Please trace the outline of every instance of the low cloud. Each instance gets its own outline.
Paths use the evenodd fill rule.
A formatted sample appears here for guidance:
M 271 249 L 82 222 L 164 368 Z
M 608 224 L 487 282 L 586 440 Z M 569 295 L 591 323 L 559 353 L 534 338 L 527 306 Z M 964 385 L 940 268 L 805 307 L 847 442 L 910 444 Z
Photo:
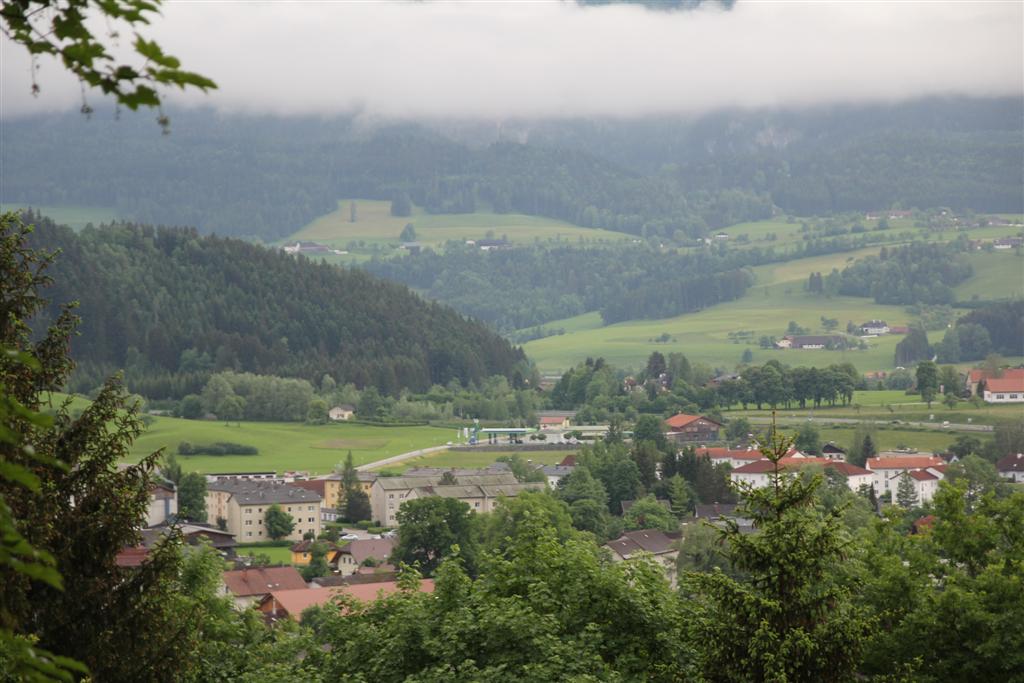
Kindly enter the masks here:
M 852 102 L 895 102 L 928 95 L 1019 96 L 1024 90 L 1024 4 L 1017 2 L 854 3 L 740 2 L 728 11 L 712 5 L 690 12 L 653 12 L 636 6 L 581 7 L 571 2 L 171 2 L 145 31 L 188 68 L 213 78 L 221 87 L 214 94 L 172 94 L 174 104 L 213 106 L 223 111 L 322 115 L 358 110 L 389 117 L 511 117 L 632 116 L 669 113 L 698 114 L 724 107 L 791 107 Z M 37 76 L 43 92 L 34 99 L 30 94 L 30 66 L 22 50 L 3 38 L 0 115 L 11 117 L 80 106 L 80 85 L 53 64 L 43 62 Z M 101 104 L 102 95 L 89 94 L 91 104 Z

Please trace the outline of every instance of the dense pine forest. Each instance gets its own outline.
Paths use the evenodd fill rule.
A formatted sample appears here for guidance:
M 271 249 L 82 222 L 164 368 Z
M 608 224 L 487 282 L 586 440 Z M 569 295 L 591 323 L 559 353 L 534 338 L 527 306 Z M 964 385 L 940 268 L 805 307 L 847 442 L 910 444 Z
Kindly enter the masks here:
M 79 367 L 74 387 L 89 390 L 117 369 L 125 368 L 131 389 L 152 398 L 178 397 L 199 391 L 211 373 L 224 369 L 304 378 L 318 382 L 327 373 L 341 383 L 371 385 L 390 395 L 402 388 L 421 390 L 453 380 L 468 384 L 499 373 L 511 378 L 525 356 L 500 337 L 444 306 L 424 302 L 400 285 L 389 283 L 364 272 L 315 263 L 233 239 L 201 236 L 193 230 L 121 224 L 76 233 L 33 215 L 38 228 L 31 238 L 35 247 L 61 252 L 52 270 L 56 283 L 48 293 L 51 303 L 46 315 L 53 317 L 61 304 L 78 300 L 77 314 L 82 318 L 81 334 L 72 341 L 72 354 Z
M 472 212 L 480 208 L 539 215 L 641 235 L 697 235 L 738 222 L 769 217 L 776 206 L 794 215 L 873 210 L 894 205 L 1022 212 L 1021 103 L 1016 100 L 951 100 L 913 102 L 908 104 L 799 112 L 734 112 L 694 119 L 647 119 L 635 121 L 517 121 L 461 127 L 444 123 L 368 125 L 356 117 L 328 119 L 219 116 L 207 111 L 175 111 L 173 134 L 155 140 L 148 121 L 114 119 L 104 112 L 88 120 L 75 114 L 9 122 L 0 161 L 19 172 L 4 175 L 0 196 L 3 202 L 111 206 L 123 217 L 146 223 L 197 226 L 201 231 L 271 240 L 285 237 L 313 219 L 334 209 L 338 198 L 390 199 L 407 196 L 430 212 Z

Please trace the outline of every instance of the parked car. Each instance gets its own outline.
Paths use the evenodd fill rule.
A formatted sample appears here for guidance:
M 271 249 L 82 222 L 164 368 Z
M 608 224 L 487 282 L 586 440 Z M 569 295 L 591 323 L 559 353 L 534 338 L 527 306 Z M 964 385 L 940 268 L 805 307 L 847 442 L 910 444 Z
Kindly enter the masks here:
M 341 540 L 358 540 L 359 538 L 360 537 L 356 534 L 351 533 L 340 536 Z

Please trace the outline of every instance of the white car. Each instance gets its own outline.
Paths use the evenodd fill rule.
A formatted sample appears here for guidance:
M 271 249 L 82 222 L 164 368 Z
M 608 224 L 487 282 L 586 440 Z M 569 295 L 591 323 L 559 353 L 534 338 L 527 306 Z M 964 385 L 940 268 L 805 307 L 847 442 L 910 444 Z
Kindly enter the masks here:
M 340 536 L 341 540 L 358 540 L 359 538 L 360 537 L 356 534 L 351 533 Z

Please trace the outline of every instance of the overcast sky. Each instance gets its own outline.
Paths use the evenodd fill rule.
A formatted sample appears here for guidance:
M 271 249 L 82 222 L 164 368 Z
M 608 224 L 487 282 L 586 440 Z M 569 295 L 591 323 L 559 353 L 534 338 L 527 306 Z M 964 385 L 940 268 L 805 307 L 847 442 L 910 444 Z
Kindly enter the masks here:
M 175 95 L 174 103 L 211 105 L 225 111 L 328 114 L 359 109 L 386 116 L 486 117 L 631 116 L 652 113 L 704 113 L 725 106 L 760 107 L 903 100 L 925 95 L 1022 95 L 1024 87 L 1024 2 L 738 2 L 730 12 L 712 6 L 691 12 L 657 12 L 634 6 L 580 7 L 570 2 L 517 0 L 462 2 L 170 2 L 143 34 L 157 40 L 187 68 L 208 75 L 221 86 L 214 95 Z M 5 118 L 81 105 L 79 84 L 50 64 L 42 64 L 39 97 L 30 96 L 29 63 L 21 48 L 3 38 L 0 112 Z M 98 106 L 103 97 L 92 94 L 90 103 Z

